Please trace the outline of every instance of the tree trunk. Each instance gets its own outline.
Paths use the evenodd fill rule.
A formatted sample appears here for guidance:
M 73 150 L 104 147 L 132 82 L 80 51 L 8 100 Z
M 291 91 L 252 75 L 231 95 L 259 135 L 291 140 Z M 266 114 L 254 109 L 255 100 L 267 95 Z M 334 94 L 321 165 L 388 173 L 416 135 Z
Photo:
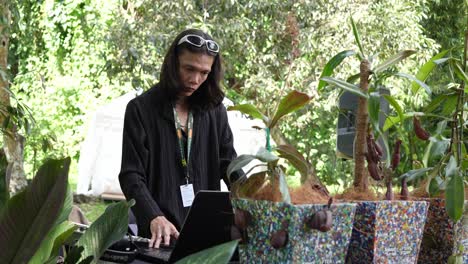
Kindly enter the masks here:
M 10 125 L 5 129 L 6 131 L 3 136 L 4 146 L 3 145 L 8 162 L 9 171 L 11 172 L 10 184 L 9 184 L 11 193 L 15 193 L 25 187 L 27 184 L 23 166 L 23 149 L 24 138 L 19 134 L 15 125 Z M 9 8 L 11 3 L 7 0 L 0 0 L 2 21 L 7 22 L 4 24 L 0 24 L 0 71 L 2 71 L 0 79 L 0 104 L 2 115 L 0 115 L 0 125 L 3 125 L 5 120 L 9 114 L 6 110 L 9 105 L 10 107 L 10 96 L 8 92 L 9 84 L 6 72 L 7 72 L 7 64 L 9 40 L 9 28 L 4 27 L 10 27 L 11 15 Z
M 359 96 L 358 106 L 356 120 L 356 131 L 354 143 L 354 158 L 355 162 L 354 175 L 354 181 L 353 185 L 358 191 L 365 192 L 368 190 L 368 175 L 366 171 L 365 162 L 365 156 L 367 152 L 367 148 L 366 139 L 368 127 L 368 116 L 367 99 Z M 371 66 L 368 60 L 364 59 L 360 65 L 360 88 L 362 92 L 367 93 L 368 89 L 370 72 L 370 68 Z

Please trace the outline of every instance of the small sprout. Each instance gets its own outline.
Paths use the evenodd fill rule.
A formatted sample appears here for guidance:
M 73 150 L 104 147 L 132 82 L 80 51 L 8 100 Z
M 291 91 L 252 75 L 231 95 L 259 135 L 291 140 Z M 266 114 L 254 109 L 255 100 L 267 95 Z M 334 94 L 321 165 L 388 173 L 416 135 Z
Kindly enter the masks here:
M 402 186 L 400 196 L 401 194 L 401 199 L 404 200 L 408 200 L 409 196 L 409 193 L 406 180 L 406 178 L 405 176 L 402 180 Z
M 386 183 L 386 187 L 387 189 L 385 198 L 386 200 L 390 200 L 390 201 L 394 200 L 394 195 L 392 189 L 392 184 L 391 180 Z

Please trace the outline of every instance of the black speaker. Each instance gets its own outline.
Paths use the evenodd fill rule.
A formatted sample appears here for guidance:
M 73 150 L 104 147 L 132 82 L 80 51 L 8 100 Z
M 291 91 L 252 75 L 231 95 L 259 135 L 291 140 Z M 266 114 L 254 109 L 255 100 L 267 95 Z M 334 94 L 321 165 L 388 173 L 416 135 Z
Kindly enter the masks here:
M 353 159 L 354 150 L 355 125 L 358 102 L 358 97 L 359 96 L 345 90 L 339 99 L 339 113 L 337 127 L 337 141 L 336 145 L 337 147 L 336 152 L 338 157 L 345 159 Z M 390 91 L 383 87 L 379 87 L 380 100 L 379 127 L 382 129 L 389 111 L 389 105 L 387 101 L 383 96 L 385 94 L 389 95 Z M 387 137 L 389 133 L 384 133 L 377 141 L 384 151 L 382 159 L 386 159 L 386 148 L 381 137 Z

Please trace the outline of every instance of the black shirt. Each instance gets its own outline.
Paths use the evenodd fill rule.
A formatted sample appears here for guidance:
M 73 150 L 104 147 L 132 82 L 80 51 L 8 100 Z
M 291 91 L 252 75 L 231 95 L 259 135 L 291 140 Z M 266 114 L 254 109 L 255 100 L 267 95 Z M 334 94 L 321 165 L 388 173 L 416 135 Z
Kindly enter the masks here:
M 185 179 L 174 121 L 172 104 L 161 100 L 157 86 L 128 102 L 126 109 L 124 123 L 121 170 L 119 176 L 120 185 L 127 199 L 136 199 L 136 204 L 132 209 L 136 217 L 140 236 L 151 237 L 149 226 L 151 220 L 158 216 L 164 215 L 179 230 L 190 207 L 183 207 L 180 190 L 180 186 L 185 184 Z M 221 177 L 227 184 L 226 175 L 226 170 L 231 160 L 237 156 L 233 146 L 233 136 L 229 126 L 225 107 L 220 104 L 211 110 L 194 112 L 193 137 L 189 165 L 190 182 L 193 186 L 195 194 L 198 190 L 219 190 Z

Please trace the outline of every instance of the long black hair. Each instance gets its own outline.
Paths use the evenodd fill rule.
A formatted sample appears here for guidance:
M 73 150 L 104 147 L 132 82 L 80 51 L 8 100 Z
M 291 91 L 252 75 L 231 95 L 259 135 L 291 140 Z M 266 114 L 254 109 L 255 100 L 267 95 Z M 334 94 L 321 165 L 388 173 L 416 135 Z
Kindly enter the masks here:
M 178 45 L 179 40 L 186 35 L 191 34 L 200 36 L 207 40 L 214 40 L 206 33 L 197 29 L 189 29 L 182 32 L 175 38 L 165 56 L 161 70 L 159 87 L 165 100 L 172 102 L 176 101 L 178 94 L 183 90 L 183 85 L 180 80 L 179 71 L 179 56 L 183 50 L 195 53 L 202 53 L 214 57 L 214 61 L 211 70 L 206 79 L 201 85 L 188 99 L 190 107 L 195 110 L 205 110 L 210 109 L 220 104 L 224 98 L 224 94 L 220 86 L 220 82 L 222 78 L 222 74 L 221 57 L 220 53 L 214 53 L 208 50 L 205 44 L 200 48 L 187 43 L 182 43 Z

